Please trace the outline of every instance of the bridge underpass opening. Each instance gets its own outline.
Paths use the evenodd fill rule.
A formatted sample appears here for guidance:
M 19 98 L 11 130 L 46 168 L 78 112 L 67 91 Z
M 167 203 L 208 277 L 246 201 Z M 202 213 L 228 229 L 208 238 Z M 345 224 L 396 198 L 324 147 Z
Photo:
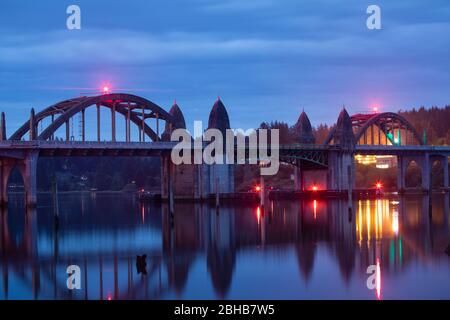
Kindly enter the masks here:
M 354 159 L 355 161 L 355 189 L 374 189 L 377 187 L 377 183 L 381 183 L 383 190 L 389 190 L 393 191 L 397 189 L 397 160 L 395 156 L 385 155 L 355 155 Z
M 422 169 L 416 161 L 412 160 L 406 165 L 405 184 L 406 188 L 420 188 L 422 184 Z
M 160 157 L 141 157 L 137 156 L 131 157 L 83 157 L 74 156 L 70 157 L 40 157 L 38 161 L 38 176 L 37 180 L 38 198 L 41 191 L 47 192 L 51 190 L 53 177 L 57 177 L 58 191 L 62 192 L 69 191 L 114 191 L 135 192 L 141 189 L 153 192 L 160 192 L 160 176 L 161 170 Z
M 448 167 L 449 165 L 448 161 L 448 157 L 446 157 L 439 160 L 435 160 L 432 162 L 431 175 L 431 184 L 433 188 L 440 188 L 445 186 L 445 179 L 444 175 L 449 172 L 448 171 Z M 447 166 L 447 171 L 444 168 L 444 166 Z M 448 175 L 447 177 L 447 182 L 448 180 Z
M 14 166 L 10 172 L 6 186 L 8 201 L 9 205 L 19 206 L 21 208 L 25 208 L 25 191 L 24 180 L 21 172 L 17 166 Z
M 265 186 L 266 191 L 275 190 L 297 191 L 316 190 L 325 190 L 327 185 L 326 177 L 327 173 L 327 169 L 316 169 L 296 167 L 295 165 L 281 161 L 278 173 L 272 176 L 264 176 Z M 236 192 L 259 191 L 254 188 L 260 185 L 260 167 L 257 165 L 246 164 L 236 166 L 235 180 Z M 296 180 L 295 175 L 297 175 L 297 181 L 298 185 L 296 187 Z

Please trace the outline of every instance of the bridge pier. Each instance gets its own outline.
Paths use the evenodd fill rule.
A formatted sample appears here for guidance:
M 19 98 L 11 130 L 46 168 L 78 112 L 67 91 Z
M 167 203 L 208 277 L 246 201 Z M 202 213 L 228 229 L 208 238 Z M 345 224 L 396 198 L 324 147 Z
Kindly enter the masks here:
M 7 206 L 8 200 L 7 188 L 10 175 L 14 167 L 18 168 L 22 176 L 24 185 L 25 199 L 25 204 L 29 207 L 35 207 L 37 200 L 37 169 L 38 151 L 32 151 L 27 153 L 23 159 L 2 158 L 1 161 L 0 180 L 1 184 L 0 188 L 1 197 L 0 202 L 2 206 Z
M 34 207 L 37 202 L 37 170 L 38 152 L 31 152 L 23 161 L 21 168 L 22 176 L 24 181 L 25 195 L 25 199 L 27 207 Z
M 7 186 L 10 174 L 13 169 L 15 165 L 14 160 L 7 158 L 3 158 L 1 159 L 0 180 L 1 184 L 0 189 L 0 195 L 1 197 L 0 202 L 2 207 L 6 207 L 8 202 L 8 199 Z
M 405 189 L 406 185 L 406 167 L 407 163 L 404 158 L 404 157 L 399 155 L 398 157 L 397 155 L 397 187 L 398 191 L 402 192 Z
M 447 189 L 449 188 L 449 167 L 448 158 L 447 156 L 443 156 L 442 164 L 443 168 L 443 187 Z
M 449 174 L 448 165 L 448 157 L 445 155 L 433 155 L 430 159 L 430 170 L 432 170 L 434 162 L 439 160 L 440 168 L 441 170 L 442 168 L 443 178 L 442 183 L 442 187 L 447 190 L 449 186 L 449 179 L 448 172 Z M 432 181 L 430 181 L 431 186 L 432 185 Z
M 170 154 L 163 154 L 161 157 L 161 198 L 164 200 L 168 200 L 170 196 L 171 192 L 173 195 L 173 164 L 170 160 Z
M 397 184 L 399 191 L 403 191 L 407 189 L 406 184 L 406 170 L 410 163 L 414 161 L 420 168 L 421 174 L 421 184 L 420 186 L 423 191 L 432 191 L 432 169 L 434 161 L 438 160 L 439 161 L 443 171 L 443 186 L 446 190 L 449 186 L 448 165 L 448 160 L 446 155 L 432 155 L 428 152 L 421 154 L 404 156 L 400 155 L 397 156 Z
M 350 152 L 335 151 L 331 151 L 329 154 L 327 178 L 327 190 L 345 192 L 354 188 L 355 182 L 355 173 L 354 175 L 355 168 L 353 154 Z
M 428 153 L 425 153 L 422 159 L 422 189 L 429 191 L 431 191 L 432 188 L 431 183 L 431 168 L 430 157 Z
M 296 166 L 294 166 L 294 187 L 295 191 L 303 191 L 304 189 L 304 185 L 303 172 L 301 167 L 300 160 Z

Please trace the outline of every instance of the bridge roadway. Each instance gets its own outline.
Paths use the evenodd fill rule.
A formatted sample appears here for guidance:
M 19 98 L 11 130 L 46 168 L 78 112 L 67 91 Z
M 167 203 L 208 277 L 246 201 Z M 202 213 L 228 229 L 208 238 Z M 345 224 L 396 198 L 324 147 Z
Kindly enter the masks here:
M 302 171 L 309 170 L 327 170 L 326 190 L 344 192 L 350 190 L 355 182 L 355 169 L 353 155 L 357 154 L 368 155 L 394 155 L 397 159 L 397 185 L 399 190 L 406 190 L 406 170 L 409 163 L 413 161 L 417 163 L 421 169 L 422 183 L 422 190 L 431 190 L 431 168 L 437 160 L 443 170 L 443 186 L 446 190 L 449 186 L 448 169 L 446 164 L 450 155 L 450 146 L 409 145 L 405 146 L 381 145 L 355 145 L 352 149 L 337 145 L 288 144 L 279 146 L 279 161 L 295 165 L 294 176 L 295 187 L 298 191 L 303 185 Z M 162 195 L 164 199 L 173 199 L 174 177 L 174 167 L 170 159 L 170 152 L 178 142 L 91 142 L 31 140 L 31 141 L 0 140 L 0 160 L 1 164 L 0 179 L 0 202 L 4 207 L 7 202 L 7 187 L 9 176 L 13 168 L 17 167 L 21 172 L 24 182 L 26 203 L 33 206 L 36 202 L 37 184 L 37 157 L 49 157 L 62 156 L 66 157 L 107 156 L 138 156 L 145 157 L 152 156 L 161 157 L 162 180 L 161 178 Z M 204 181 L 199 178 L 200 174 L 194 174 L 192 179 L 200 179 L 194 185 L 202 186 Z M 245 156 L 249 158 L 254 154 L 250 148 L 246 146 Z M 207 197 L 208 191 L 202 191 L 200 197 Z M 199 192 L 205 188 L 193 189 Z M 240 156 L 235 147 L 236 156 Z M 199 197 L 196 193 L 193 197 Z
M 367 145 L 355 145 L 355 154 L 370 155 L 412 155 L 423 154 L 427 153 L 430 155 L 435 155 L 450 156 L 450 146 L 440 146 L 420 145 L 398 146 Z
M 8 140 L 4 141 L 0 141 L 0 157 L 5 157 L 23 159 L 29 151 L 39 151 L 39 156 L 160 156 L 162 153 L 171 151 L 178 142 L 100 142 L 62 141 L 21 141 Z M 370 155 L 405 155 L 414 154 L 414 155 L 427 153 L 431 155 L 435 154 L 450 156 L 450 146 L 409 145 L 411 146 L 356 145 L 353 152 L 355 154 Z M 291 144 L 280 146 L 280 155 L 290 153 L 294 154 L 304 152 L 316 152 L 339 151 L 342 147 L 335 145 L 326 145 Z

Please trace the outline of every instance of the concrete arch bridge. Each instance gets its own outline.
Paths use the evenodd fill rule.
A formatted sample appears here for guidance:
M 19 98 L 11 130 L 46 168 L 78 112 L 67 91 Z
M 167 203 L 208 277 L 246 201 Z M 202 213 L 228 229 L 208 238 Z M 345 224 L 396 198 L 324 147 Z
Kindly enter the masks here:
M 1 113 L 0 130 L 0 201 L 4 206 L 7 202 L 7 186 L 12 169 L 18 168 L 24 180 L 26 202 L 30 207 L 36 203 L 37 195 L 36 181 L 37 171 L 37 161 L 39 157 L 134 156 L 161 156 L 161 194 L 163 199 L 185 198 L 206 199 L 212 194 L 234 194 L 234 176 L 235 166 L 230 164 L 200 165 L 186 165 L 174 166 L 170 158 L 170 153 L 176 142 L 170 142 L 170 135 L 173 130 L 187 127 L 180 107 L 175 102 L 168 111 L 146 98 L 126 93 L 111 93 L 94 96 L 77 97 L 56 103 L 37 112 L 31 109 L 29 118 L 8 137 L 6 133 L 7 124 L 5 114 Z M 304 189 L 303 173 L 312 170 L 322 170 L 326 179 L 326 189 L 342 192 L 352 189 L 354 182 L 354 155 L 392 155 L 398 159 L 398 188 L 405 188 L 405 174 L 408 164 L 413 161 L 420 165 L 422 172 L 422 188 L 430 191 L 431 164 L 436 161 L 440 162 L 444 171 L 444 188 L 448 189 L 448 159 L 450 147 L 430 146 L 409 122 L 398 114 L 389 112 L 383 113 L 349 115 L 346 110 L 342 108 L 336 124 L 323 144 L 316 143 L 311 124 L 305 112 L 301 114 L 294 126 L 296 133 L 296 143 L 279 146 L 280 161 L 294 165 L 296 190 Z M 218 98 L 208 115 L 208 127 L 223 131 L 230 128 L 230 118 L 222 101 Z M 78 121 L 78 136 L 74 135 L 73 122 Z M 87 124 L 94 124 L 96 130 L 87 130 Z M 112 130 L 109 135 L 104 135 L 105 128 Z M 120 118 L 124 125 L 117 125 Z M 105 117 L 105 109 L 109 116 Z

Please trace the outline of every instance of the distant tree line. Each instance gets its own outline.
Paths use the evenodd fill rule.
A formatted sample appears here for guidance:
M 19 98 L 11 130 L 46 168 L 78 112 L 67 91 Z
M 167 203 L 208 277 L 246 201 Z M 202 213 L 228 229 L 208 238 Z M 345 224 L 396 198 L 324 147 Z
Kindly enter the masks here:
M 427 109 L 423 106 L 417 109 L 413 109 L 409 111 L 399 111 L 399 114 L 408 120 L 422 136 L 425 131 L 428 144 L 437 145 L 450 145 L 450 105 L 448 105 L 443 108 L 439 108 L 435 106 Z
M 100 190 L 120 191 L 126 189 L 132 191 L 133 189 L 142 188 L 155 191 L 160 189 L 160 157 L 63 157 L 45 158 L 43 157 L 38 159 L 38 175 L 37 184 L 38 190 L 51 190 L 52 181 L 56 179 L 59 190 L 64 191 L 89 190 L 93 188 Z M 11 174 L 10 183 L 22 184 L 23 182 L 20 174 L 17 169 Z
M 450 105 L 441 108 L 434 106 L 428 109 L 422 106 L 418 109 L 413 109 L 409 111 L 403 111 L 401 109 L 398 113 L 410 122 L 412 125 L 422 137 L 424 132 L 426 133 L 427 141 L 428 144 L 437 145 L 450 145 Z M 273 121 L 260 123 L 260 129 L 278 129 L 280 136 L 280 144 L 295 143 L 297 139 L 298 134 L 294 125 L 291 126 L 284 121 Z M 317 144 L 322 144 L 334 126 L 321 123 L 320 124 L 312 128 Z

